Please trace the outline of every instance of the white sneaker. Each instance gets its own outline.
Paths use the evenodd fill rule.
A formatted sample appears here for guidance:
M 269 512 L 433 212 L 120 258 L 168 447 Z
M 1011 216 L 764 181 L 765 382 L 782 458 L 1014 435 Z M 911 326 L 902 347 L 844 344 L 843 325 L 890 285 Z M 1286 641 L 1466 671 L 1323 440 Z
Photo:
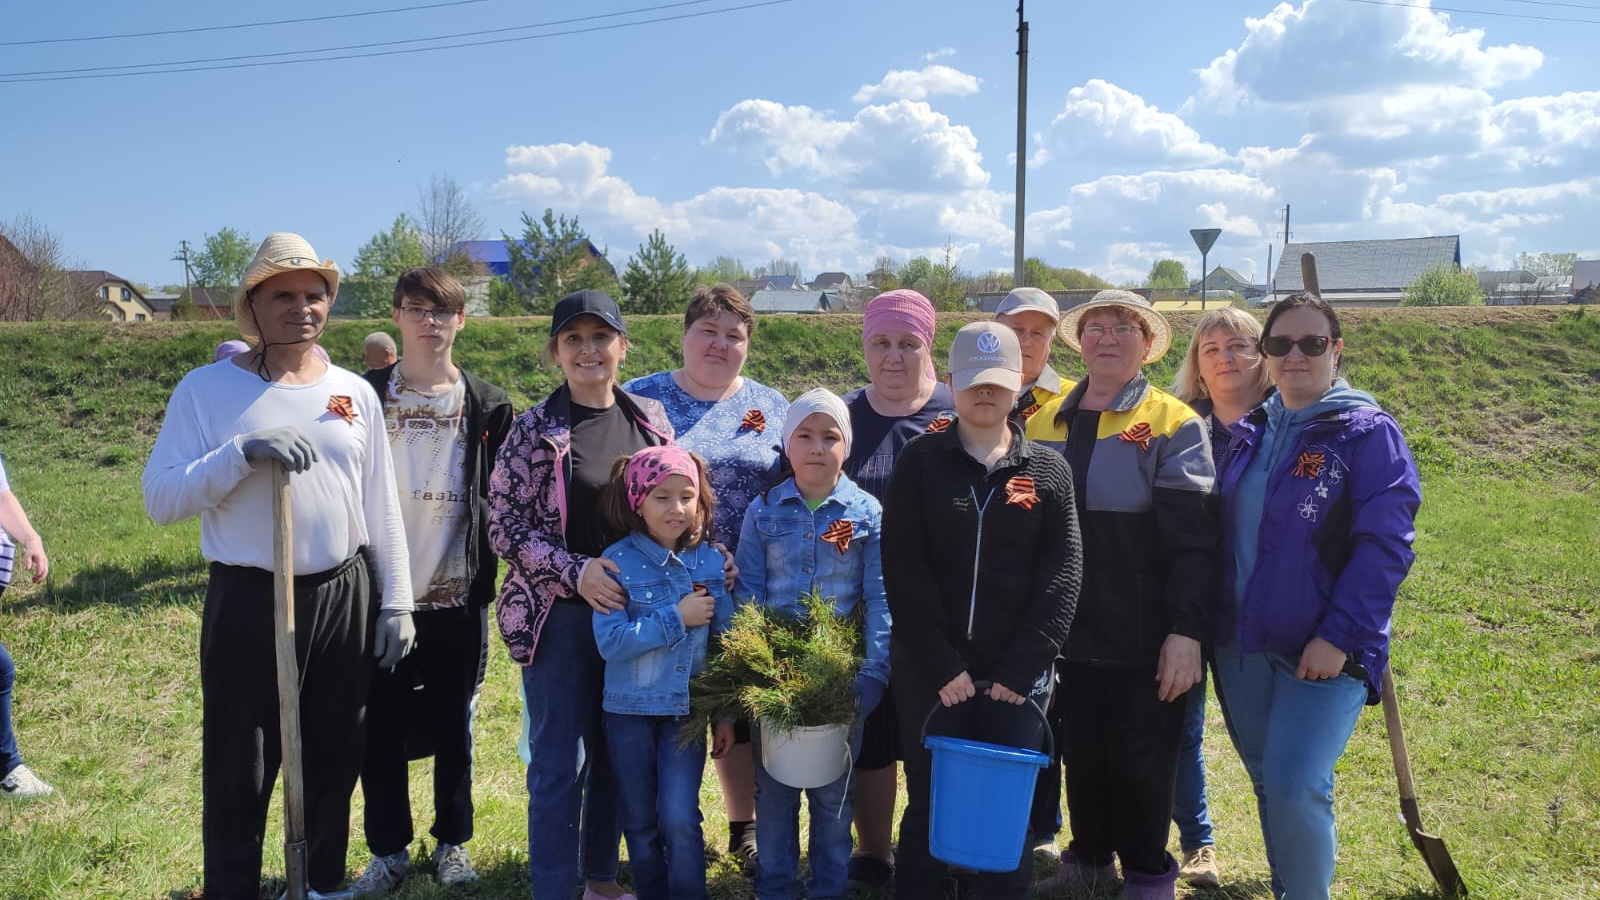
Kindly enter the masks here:
M 440 885 L 458 885 L 471 883 L 477 881 L 479 876 L 472 867 L 466 849 L 460 845 L 441 843 L 432 854 L 432 860 L 436 868 L 435 879 Z
M 372 896 L 387 893 L 397 888 L 409 874 L 411 867 L 409 850 L 402 850 L 386 856 L 374 857 L 362 874 L 352 883 L 351 888 L 355 897 Z
M 54 793 L 54 789 L 40 779 L 25 765 L 18 764 L 0 783 L 0 792 L 6 796 L 21 799 L 41 797 Z

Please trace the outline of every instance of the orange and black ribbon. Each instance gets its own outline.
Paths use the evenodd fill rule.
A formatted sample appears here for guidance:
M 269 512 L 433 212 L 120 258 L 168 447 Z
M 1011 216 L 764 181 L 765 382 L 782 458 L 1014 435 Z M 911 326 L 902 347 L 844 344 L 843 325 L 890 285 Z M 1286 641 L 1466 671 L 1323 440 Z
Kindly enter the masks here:
M 1153 435 L 1152 430 L 1148 423 L 1140 422 L 1121 433 L 1118 437 L 1124 441 L 1137 444 L 1143 452 L 1148 452 L 1151 439 Z
M 764 432 L 766 427 L 766 421 L 764 415 L 760 409 L 750 409 L 745 414 L 741 422 L 741 430 L 748 429 L 758 434 Z
M 351 397 L 347 395 L 331 395 L 327 407 L 327 411 L 338 415 L 348 423 L 354 424 L 357 414 Z
M 854 535 L 854 525 L 850 520 L 835 520 L 820 537 L 825 541 L 835 544 L 842 556 L 847 550 Z
M 1316 478 L 1321 476 L 1326 464 L 1325 454 L 1321 452 L 1304 451 L 1299 456 L 1292 474 L 1296 477 L 1309 478 Z
M 1008 480 L 1005 486 L 1007 497 L 1007 504 L 1014 504 L 1022 506 L 1026 510 L 1030 510 L 1040 502 L 1033 480 L 1029 477 L 1017 476 Z
M 940 414 L 930 421 L 925 430 L 928 433 L 941 433 L 947 430 L 954 420 L 953 417 L 946 414 Z
M 1042 405 L 1035 401 L 1030 405 L 1020 411 L 1020 414 L 1024 421 L 1028 420 L 1039 411 Z

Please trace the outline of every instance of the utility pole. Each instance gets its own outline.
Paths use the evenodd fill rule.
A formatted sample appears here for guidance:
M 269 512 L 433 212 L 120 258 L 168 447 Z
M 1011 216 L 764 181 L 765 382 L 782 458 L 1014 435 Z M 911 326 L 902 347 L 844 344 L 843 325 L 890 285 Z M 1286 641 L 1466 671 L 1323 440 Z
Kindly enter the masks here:
M 180 250 L 171 258 L 175 261 L 181 261 L 183 265 L 185 278 L 185 294 L 189 295 L 189 302 L 193 305 L 192 290 L 192 271 L 189 258 L 190 252 L 190 246 L 188 240 L 180 240 Z M 213 318 L 221 319 L 215 304 L 208 291 L 206 295 L 208 305 L 211 310 Z
M 1018 87 L 1015 209 L 1014 242 L 1014 288 L 1024 286 L 1024 236 L 1025 202 L 1027 73 L 1028 43 L 1029 27 L 1024 17 L 1024 0 L 1018 0 Z
M 1287 251 L 1292 235 L 1290 228 L 1290 205 L 1286 204 L 1284 211 L 1283 237 L 1285 242 L 1285 255 L 1287 255 Z M 1271 297 L 1274 304 L 1277 302 L 1277 291 L 1275 278 L 1273 278 L 1271 288 Z

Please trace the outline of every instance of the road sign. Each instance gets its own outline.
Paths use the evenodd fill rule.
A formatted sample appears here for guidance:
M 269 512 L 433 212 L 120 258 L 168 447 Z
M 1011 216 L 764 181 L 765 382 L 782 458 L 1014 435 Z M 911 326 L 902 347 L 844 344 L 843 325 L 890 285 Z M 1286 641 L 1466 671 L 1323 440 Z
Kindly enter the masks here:
M 1221 233 L 1221 229 L 1191 229 L 1190 233 L 1197 247 L 1203 254 L 1207 254 Z

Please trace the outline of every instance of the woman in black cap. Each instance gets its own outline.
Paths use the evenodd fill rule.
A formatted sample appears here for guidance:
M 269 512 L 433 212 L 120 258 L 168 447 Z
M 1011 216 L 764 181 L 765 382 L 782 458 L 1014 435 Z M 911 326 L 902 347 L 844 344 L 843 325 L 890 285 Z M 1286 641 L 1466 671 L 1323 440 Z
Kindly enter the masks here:
M 566 378 L 544 401 L 516 418 L 500 451 L 491 480 L 490 538 L 494 551 L 509 563 L 496 611 L 500 632 L 521 671 L 531 757 L 527 771 L 530 871 L 533 900 L 568 899 L 582 874 L 585 900 L 631 899 L 616 883 L 620 829 L 615 786 L 600 722 L 604 667 L 593 636 L 592 617 L 624 610 L 625 598 L 613 576 L 618 567 L 599 555 L 616 538 L 598 515 L 600 491 L 616 458 L 672 440 L 673 430 L 660 403 L 621 391 L 616 375 L 629 347 L 626 328 L 614 299 L 601 292 L 586 289 L 562 298 L 554 308 L 548 352 Z

